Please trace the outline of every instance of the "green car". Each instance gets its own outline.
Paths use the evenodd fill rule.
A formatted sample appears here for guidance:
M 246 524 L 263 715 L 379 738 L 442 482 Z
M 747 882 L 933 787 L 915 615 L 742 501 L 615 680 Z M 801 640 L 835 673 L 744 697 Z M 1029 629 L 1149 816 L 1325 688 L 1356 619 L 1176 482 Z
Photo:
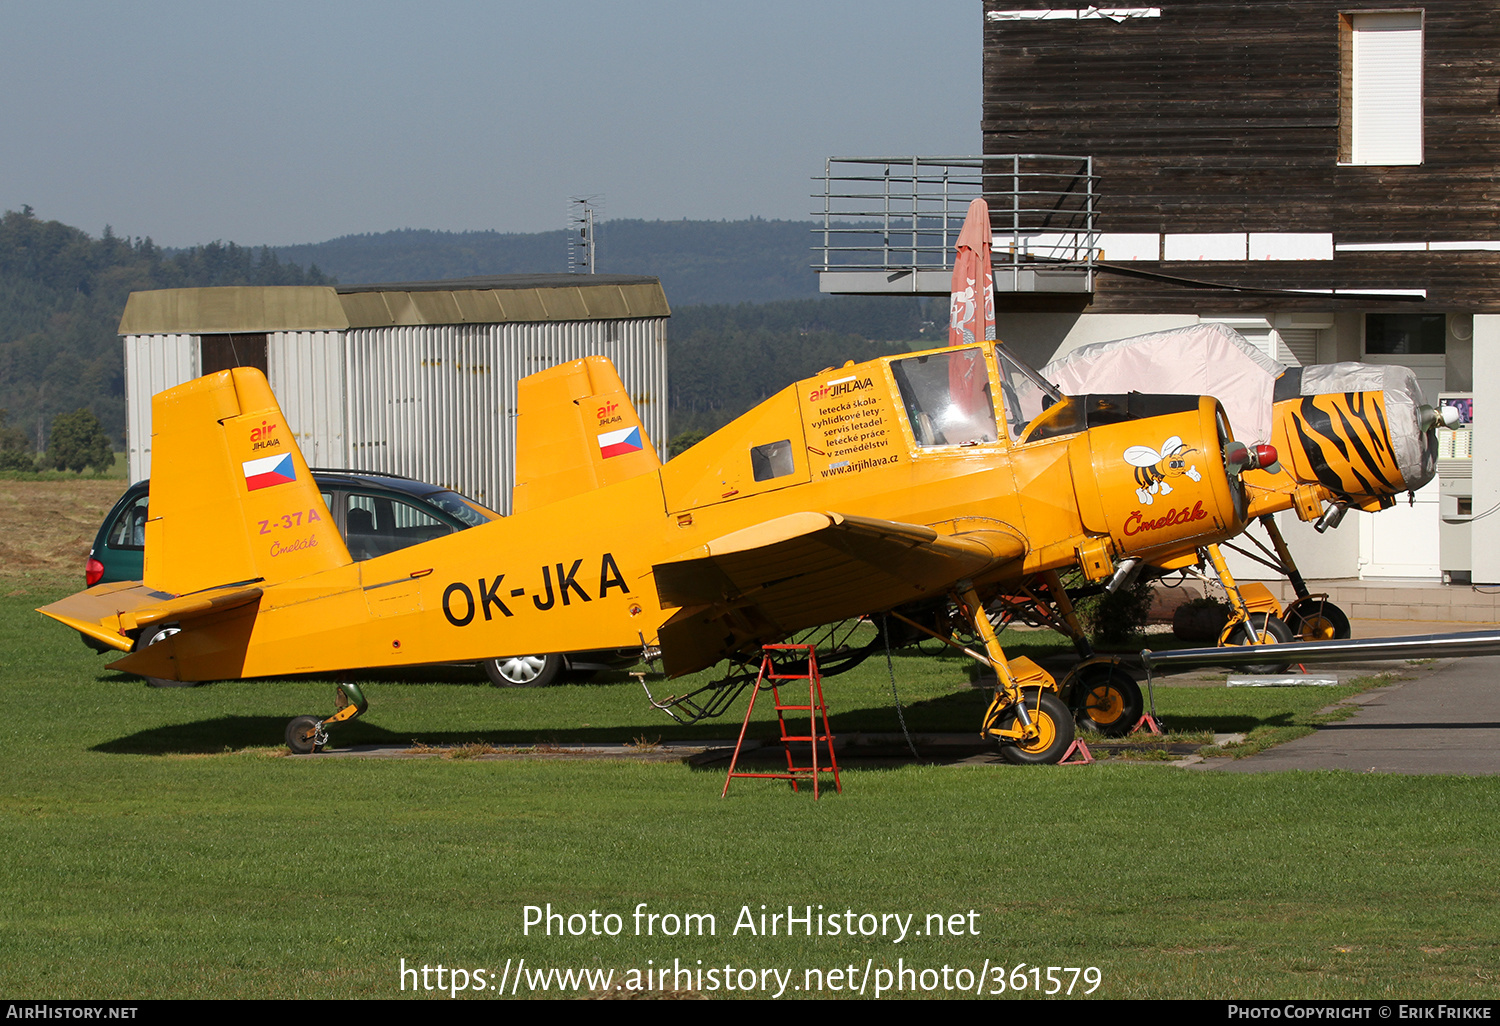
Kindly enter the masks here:
M 404 478 L 355 471 L 313 469 L 312 474 L 354 560 L 364 560 L 498 519 L 500 515 L 452 490 Z M 86 567 L 86 585 L 142 580 L 149 479 L 135 483 L 114 505 L 97 534 Z

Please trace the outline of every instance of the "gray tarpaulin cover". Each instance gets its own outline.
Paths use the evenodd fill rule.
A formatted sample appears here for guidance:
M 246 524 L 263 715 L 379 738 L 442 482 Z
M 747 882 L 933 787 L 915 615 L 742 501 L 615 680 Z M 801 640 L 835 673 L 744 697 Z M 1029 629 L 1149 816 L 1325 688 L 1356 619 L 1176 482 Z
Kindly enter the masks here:
M 1234 330 L 1221 324 L 1207 323 L 1083 346 L 1042 368 L 1041 374 L 1067 395 L 1134 392 L 1151 394 L 1210 395 L 1222 402 L 1237 440 L 1251 444 L 1271 441 L 1275 380 L 1286 368 L 1262 353 Z

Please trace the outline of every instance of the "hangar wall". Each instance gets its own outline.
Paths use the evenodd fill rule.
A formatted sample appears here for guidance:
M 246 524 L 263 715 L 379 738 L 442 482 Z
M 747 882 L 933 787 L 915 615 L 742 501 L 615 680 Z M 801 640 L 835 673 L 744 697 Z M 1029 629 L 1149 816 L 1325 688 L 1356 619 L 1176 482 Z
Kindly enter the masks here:
M 394 473 L 453 488 L 507 514 L 514 482 L 516 383 L 524 376 L 593 354 L 612 360 L 655 446 L 667 443 L 666 317 L 671 313 L 656 279 L 631 276 L 520 275 L 455 281 L 372 286 L 188 289 L 133 293 L 121 323 L 126 362 L 128 468 L 133 481 L 151 474 L 151 396 L 203 374 L 207 338 L 264 339 L 264 370 L 309 466 Z M 241 348 L 219 346 L 242 365 L 259 365 Z

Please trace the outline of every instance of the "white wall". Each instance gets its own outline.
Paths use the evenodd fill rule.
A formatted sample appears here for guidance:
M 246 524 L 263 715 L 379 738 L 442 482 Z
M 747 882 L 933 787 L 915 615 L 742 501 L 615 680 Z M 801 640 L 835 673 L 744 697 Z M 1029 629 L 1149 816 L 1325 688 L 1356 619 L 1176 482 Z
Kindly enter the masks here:
M 151 398 L 158 392 L 198 377 L 199 349 L 196 336 L 187 334 L 131 335 L 124 338 L 127 415 L 127 462 L 129 478 L 134 481 L 149 477 L 151 458 Z
M 1476 584 L 1500 584 L 1500 513 L 1492 512 L 1500 508 L 1500 388 L 1490 393 L 1489 386 L 1500 383 L 1500 315 L 1477 315 L 1473 316 L 1473 380 L 1475 395 L 1473 433 L 1473 508 L 1476 515 L 1472 523 L 1472 581 Z

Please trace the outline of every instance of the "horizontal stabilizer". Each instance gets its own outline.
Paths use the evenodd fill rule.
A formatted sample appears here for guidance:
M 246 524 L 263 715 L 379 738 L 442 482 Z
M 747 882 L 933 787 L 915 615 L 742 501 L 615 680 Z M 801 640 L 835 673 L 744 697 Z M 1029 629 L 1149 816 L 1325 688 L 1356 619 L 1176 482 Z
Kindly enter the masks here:
M 121 582 L 98 586 L 36 610 L 118 650 L 129 652 L 134 643 L 134 632 L 138 629 L 165 622 L 183 624 L 210 614 L 251 604 L 259 600 L 263 592 L 260 587 L 231 586 L 183 596 L 173 596 L 134 582 Z
M 945 591 L 959 580 L 1022 558 L 1027 550 L 1024 538 L 994 529 L 942 536 L 928 527 L 831 513 L 801 512 L 726 535 L 676 560 L 654 566 L 654 575 L 662 605 L 681 607 L 659 634 L 668 673 L 676 675 L 699 669 L 747 646 L 770 641 L 818 624 L 878 612 Z

